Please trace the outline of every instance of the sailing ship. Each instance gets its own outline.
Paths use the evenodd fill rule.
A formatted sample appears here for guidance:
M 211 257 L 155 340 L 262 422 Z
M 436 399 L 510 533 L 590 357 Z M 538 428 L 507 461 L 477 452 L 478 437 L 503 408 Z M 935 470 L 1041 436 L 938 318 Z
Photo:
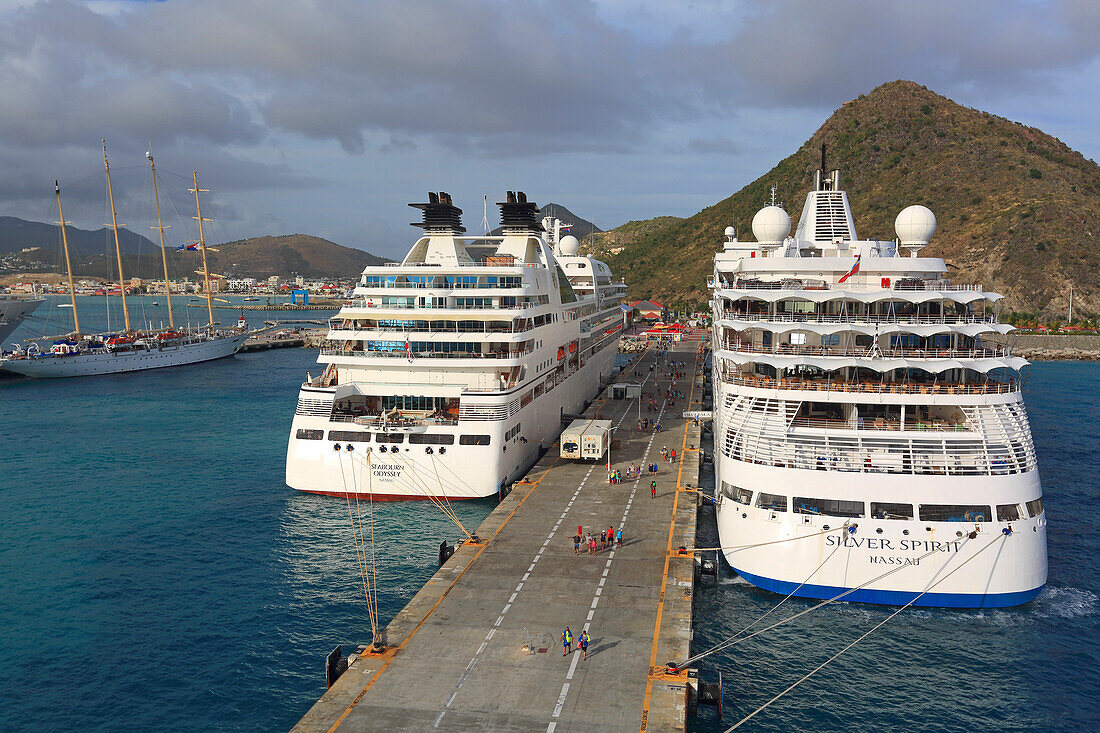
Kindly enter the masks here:
M 122 333 L 85 334 L 81 331 L 59 183 L 55 182 L 55 193 L 70 296 L 74 330 L 45 351 L 34 341 L 26 350 L 19 346 L 15 352 L 0 359 L 0 369 L 35 378 L 59 378 L 128 372 L 198 363 L 233 355 L 249 336 L 248 328 L 218 328 L 214 319 L 203 223 L 212 219 L 202 217 L 199 193 L 207 191 L 198 187 L 197 173 L 193 173 L 193 188 L 188 190 L 194 194 L 199 237 L 195 246 L 202 254 L 202 270 L 209 322 L 206 327 L 177 329 L 172 311 L 163 223 L 161 219 L 155 162 L 151 153 L 146 154 L 151 167 L 159 236 L 170 325 L 165 329 L 141 331 L 132 328 L 127 303 L 118 225 L 105 140 L 102 147 L 120 287 L 119 292 L 125 329 Z

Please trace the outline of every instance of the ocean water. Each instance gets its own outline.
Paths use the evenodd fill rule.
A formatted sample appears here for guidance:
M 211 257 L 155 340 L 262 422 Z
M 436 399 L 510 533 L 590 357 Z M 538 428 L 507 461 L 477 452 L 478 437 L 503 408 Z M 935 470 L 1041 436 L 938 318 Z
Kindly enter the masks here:
M 752 731 L 830 730 L 983 731 L 1100 731 L 1100 522 L 1094 512 L 1099 499 L 1100 435 L 1099 363 L 1042 362 L 1031 365 L 1025 384 L 1025 396 L 1039 460 L 1048 520 L 1049 584 L 1032 603 L 1013 609 L 982 610 L 908 609 L 738 729 Z M 688 730 L 700 732 L 722 731 L 742 719 L 893 612 L 894 608 L 842 603 L 826 607 L 697 663 L 704 679 L 715 681 L 720 670 L 725 690 L 722 723 L 714 708 L 704 708 Z M 741 582 L 723 563 L 717 585 L 708 578 L 696 592 L 694 649 L 706 649 L 734 634 L 774 606 L 782 598 Z M 774 614 L 775 621 L 807 608 L 815 602 L 792 599 Z M 712 524 L 705 542 L 718 541 Z
M 72 380 L 0 379 L 0 730 L 127 731 L 275 731 L 288 729 L 324 690 L 323 657 L 335 646 L 369 642 L 370 632 L 344 502 L 297 494 L 283 485 L 285 448 L 298 385 L 307 369 L 316 372 L 315 351 L 288 349 L 250 354 L 185 368 Z M 980 612 L 908 611 L 745 726 L 749 730 L 833 730 L 854 725 L 873 730 L 1091 730 L 1100 726 L 1096 705 L 1100 574 L 1094 473 L 1098 460 L 1097 364 L 1061 363 L 1034 365 L 1026 386 L 1050 520 L 1050 585 L 1035 602 L 1019 609 Z M 841 604 L 699 663 L 707 677 L 722 669 L 726 681 L 725 725 L 739 718 L 884 617 L 882 608 Z M 420 502 L 378 504 L 380 608 L 384 623 L 397 612 L 435 571 L 439 541 L 455 541 L 461 534 L 436 508 Z M 696 644 L 706 646 L 735 631 L 778 600 L 726 575 L 697 591 Z M 492 508 L 493 501 L 455 503 L 463 524 L 475 527 Z M 694 730 L 723 730 L 713 710 L 703 709 Z M 39 318 L 25 326 L 16 338 L 51 327 Z M 264 317 L 309 317 L 307 313 L 248 314 L 255 325 Z

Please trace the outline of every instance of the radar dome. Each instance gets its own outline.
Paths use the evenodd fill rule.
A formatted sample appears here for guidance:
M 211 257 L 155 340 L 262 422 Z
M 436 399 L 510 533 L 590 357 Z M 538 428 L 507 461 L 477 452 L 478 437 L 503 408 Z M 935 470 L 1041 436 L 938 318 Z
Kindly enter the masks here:
M 727 226 L 724 230 L 724 237 L 731 239 L 735 236 L 735 230 L 733 226 Z
M 566 256 L 574 256 L 578 254 L 579 250 L 579 240 L 575 237 L 571 235 L 566 235 L 559 240 L 559 249 L 562 254 Z
M 902 245 L 924 245 L 928 243 L 935 231 L 937 224 L 936 219 L 932 211 L 923 205 L 912 205 L 901 211 L 895 221 L 895 230 Z
M 758 242 L 765 243 L 779 243 L 788 235 L 791 225 L 790 217 L 783 209 L 777 206 L 767 206 L 758 211 L 752 221 L 751 227 L 754 235 Z

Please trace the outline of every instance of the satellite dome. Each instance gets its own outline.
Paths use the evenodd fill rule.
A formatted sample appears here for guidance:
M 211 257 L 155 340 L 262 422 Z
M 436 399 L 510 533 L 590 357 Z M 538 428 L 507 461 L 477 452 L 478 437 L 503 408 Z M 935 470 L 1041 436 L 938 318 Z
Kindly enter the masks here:
M 936 219 L 932 211 L 923 205 L 912 205 L 901 211 L 895 221 L 895 230 L 902 245 L 926 245 L 934 233 L 937 225 Z
M 751 227 L 754 235 L 758 242 L 765 243 L 779 243 L 788 235 L 791 225 L 790 217 L 783 209 L 777 206 L 766 206 L 757 212 L 752 221 Z
M 727 226 L 724 230 L 724 237 L 731 239 L 735 236 L 735 230 L 733 226 Z
M 579 251 L 579 241 L 575 236 L 567 235 L 560 239 L 559 244 L 559 249 L 562 254 L 566 256 L 576 256 Z

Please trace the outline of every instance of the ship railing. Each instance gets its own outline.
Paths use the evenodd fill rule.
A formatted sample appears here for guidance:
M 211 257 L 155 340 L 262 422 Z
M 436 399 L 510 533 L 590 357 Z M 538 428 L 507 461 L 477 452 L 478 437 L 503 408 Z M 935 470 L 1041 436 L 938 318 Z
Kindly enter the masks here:
M 381 266 L 392 268 L 402 267 L 407 269 L 428 268 L 482 267 L 502 268 L 506 267 L 513 268 L 544 268 L 541 263 L 530 263 L 514 260 L 508 261 L 502 256 L 500 262 L 489 262 L 485 259 L 470 261 L 458 261 L 442 263 L 432 263 L 420 262 L 416 263 L 388 262 Z M 378 266 L 364 268 L 368 271 Z
M 451 290 L 482 289 L 517 289 L 525 287 L 525 283 L 430 283 L 408 282 L 357 282 L 356 288 L 403 289 L 430 290 L 446 291 Z
M 932 314 L 922 315 L 856 314 L 845 315 L 837 314 L 788 314 L 746 313 L 734 311 L 721 311 L 720 319 L 762 322 L 791 323 L 807 323 L 894 324 L 963 324 L 996 323 L 996 318 L 991 315 L 936 315 Z
M 476 310 L 488 312 L 498 312 L 502 310 L 520 310 L 539 307 L 547 304 L 537 303 L 521 303 L 501 306 L 485 305 L 453 304 L 385 304 L 378 302 L 368 304 L 366 298 L 355 298 L 344 303 L 349 308 L 365 308 L 383 310 Z
M 869 347 L 852 348 L 786 345 L 762 346 L 735 341 L 725 342 L 723 348 L 744 353 L 752 353 L 787 356 L 810 356 L 864 358 L 905 358 L 928 359 L 972 359 L 997 358 L 1010 356 L 1010 349 L 1005 346 L 968 349 L 935 349 L 901 348 L 892 347 L 873 350 Z
M 993 380 L 982 383 L 956 383 L 946 382 L 924 383 L 897 383 L 862 381 L 820 380 L 789 378 L 773 378 L 755 375 L 745 375 L 729 370 L 722 370 L 719 376 L 725 383 L 765 389 L 775 389 L 862 393 L 961 395 L 1007 394 L 1020 391 L 1020 382 L 1017 378 L 1003 381 Z
M 533 327 L 477 327 L 473 326 L 451 327 L 432 326 L 424 327 L 409 327 L 397 325 L 377 324 L 366 326 L 355 326 L 349 327 L 346 322 L 338 319 L 331 319 L 328 323 L 330 331 L 329 338 L 339 340 L 362 338 L 383 332 L 392 333 L 396 332 L 413 334 L 426 333 L 458 334 L 469 333 L 502 334 L 517 334 L 533 330 Z
M 397 358 L 408 359 L 437 358 L 474 359 L 514 359 L 531 353 L 531 348 L 516 351 L 496 352 L 428 351 L 417 351 L 407 352 L 403 349 L 395 349 L 386 351 L 376 350 L 354 350 L 326 347 L 319 350 L 321 355 L 363 358 Z
M 383 419 L 376 415 L 367 415 L 348 413 L 340 413 L 334 412 L 330 418 L 330 422 L 350 423 L 373 428 L 381 428 L 385 427 L 400 428 L 434 425 L 454 426 L 458 424 L 457 418 L 435 417 L 409 417 L 405 416 L 394 418 Z
M 961 283 L 959 284 L 944 280 L 927 280 L 918 282 L 896 282 L 891 289 L 899 291 L 933 291 L 956 292 L 983 292 L 983 285 L 979 283 Z
M 899 420 L 891 420 L 879 418 L 858 418 L 854 420 L 796 417 L 790 423 L 791 428 L 807 428 L 827 430 L 856 430 L 942 432 L 962 432 L 971 431 L 971 427 L 965 423 L 936 420 L 906 420 L 904 424 Z

